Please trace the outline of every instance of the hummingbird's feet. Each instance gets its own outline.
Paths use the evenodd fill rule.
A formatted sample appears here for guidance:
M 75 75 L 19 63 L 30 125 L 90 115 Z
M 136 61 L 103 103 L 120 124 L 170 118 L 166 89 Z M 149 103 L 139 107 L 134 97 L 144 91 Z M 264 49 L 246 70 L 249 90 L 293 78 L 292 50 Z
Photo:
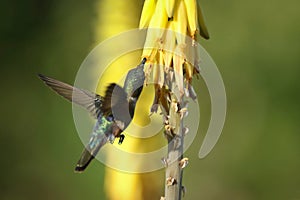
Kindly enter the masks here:
M 118 144 L 121 145 L 122 144 L 125 137 L 125 135 L 124 134 L 120 134 L 120 138 Z

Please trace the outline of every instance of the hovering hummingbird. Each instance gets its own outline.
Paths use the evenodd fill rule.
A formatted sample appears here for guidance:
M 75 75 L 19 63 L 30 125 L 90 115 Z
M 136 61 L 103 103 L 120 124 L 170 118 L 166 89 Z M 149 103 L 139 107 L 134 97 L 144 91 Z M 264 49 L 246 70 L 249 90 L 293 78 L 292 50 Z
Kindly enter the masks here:
M 144 65 L 146 61 L 145 57 L 138 66 L 130 70 L 127 74 L 123 88 L 112 82 L 107 88 L 105 94 L 103 97 L 98 94 L 81 89 L 75 87 L 65 83 L 43 75 L 38 73 L 39 78 L 48 86 L 58 94 L 68 100 L 85 108 L 95 117 L 96 121 L 89 141 L 75 167 L 75 172 L 83 172 L 85 169 L 97 154 L 103 145 L 104 145 L 108 142 L 113 143 L 115 138 L 119 138 L 119 144 L 122 144 L 125 137 L 122 133 L 130 123 L 134 115 L 135 107 L 138 99 L 142 91 L 145 77 L 144 72 Z

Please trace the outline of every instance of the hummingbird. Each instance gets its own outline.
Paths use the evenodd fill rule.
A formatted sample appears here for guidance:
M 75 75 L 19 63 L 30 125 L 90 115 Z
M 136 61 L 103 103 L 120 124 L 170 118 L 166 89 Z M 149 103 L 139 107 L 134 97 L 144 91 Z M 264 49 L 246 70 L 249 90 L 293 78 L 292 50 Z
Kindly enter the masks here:
M 144 66 L 146 62 L 146 58 L 144 58 L 139 65 L 128 72 L 125 80 L 123 88 L 117 84 L 113 83 L 109 84 L 105 92 L 104 96 L 82 89 L 72 86 L 68 84 L 38 73 L 38 77 L 48 86 L 59 95 L 72 102 L 88 110 L 96 120 L 96 122 L 94 126 L 88 143 L 85 147 L 75 167 L 75 172 L 83 172 L 89 164 L 95 157 L 101 148 L 108 142 L 113 143 L 115 138 L 119 138 L 119 144 L 122 144 L 125 137 L 122 133 L 130 123 L 133 117 L 137 101 L 142 91 L 145 78 L 144 70 Z

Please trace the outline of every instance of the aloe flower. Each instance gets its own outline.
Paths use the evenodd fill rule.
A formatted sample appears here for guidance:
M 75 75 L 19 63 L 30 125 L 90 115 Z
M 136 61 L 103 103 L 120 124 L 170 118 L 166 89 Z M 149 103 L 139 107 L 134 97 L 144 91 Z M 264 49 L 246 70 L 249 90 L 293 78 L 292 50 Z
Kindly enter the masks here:
M 190 37 L 195 41 L 199 32 L 202 37 L 209 39 L 208 31 L 204 23 L 203 17 L 199 3 L 195 0 L 146 0 L 144 4 L 139 26 L 140 29 L 144 28 L 148 28 L 148 32 L 145 44 L 145 47 L 154 47 L 152 48 L 145 48 L 141 57 L 146 57 L 148 61 L 148 64 L 145 70 L 149 80 L 152 70 L 153 72 L 153 80 L 162 88 L 166 82 L 165 78 L 171 78 L 169 72 L 174 70 L 176 85 L 179 89 L 180 95 L 185 94 L 183 85 L 186 81 L 186 87 L 190 90 L 185 95 L 195 98 L 193 95 L 195 95 L 190 84 L 192 80 L 192 76 L 199 73 L 199 65 L 200 61 L 196 46 L 196 41 L 191 44 L 187 44 L 186 36 Z M 188 52 L 192 52 L 192 60 L 188 60 L 186 56 Z M 183 72 L 185 72 L 185 76 L 183 79 Z
M 145 85 L 153 81 L 155 88 L 155 96 L 151 111 L 156 112 L 160 106 L 164 117 L 165 131 L 165 135 L 168 141 L 168 154 L 163 160 L 165 164 L 166 168 L 165 196 L 160 199 L 175 200 L 181 199 L 184 188 L 182 184 L 182 179 L 183 169 L 188 163 L 188 158 L 183 158 L 183 149 L 184 137 L 188 129 L 183 127 L 183 120 L 187 113 L 187 103 L 183 101 L 185 96 L 196 100 L 196 94 L 192 86 L 192 79 L 194 75 L 198 75 L 200 71 L 200 59 L 196 41 L 198 33 L 207 40 L 209 37 L 208 32 L 204 22 L 203 17 L 199 3 L 195 0 L 145 0 L 139 26 L 139 29 L 148 28 L 147 35 L 145 42 L 145 47 L 142 54 L 142 58 L 147 58 L 145 69 L 146 80 Z
M 195 99 L 196 95 L 191 86 L 193 75 L 199 74 L 199 57 L 193 56 L 195 60 L 187 59 L 185 56 L 190 46 L 196 51 L 196 47 L 186 43 L 188 35 L 196 41 L 200 35 L 207 39 L 209 38 L 207 30 L 204 24 L 203 17 L 198 3 L 194 0 L 145 0 L 139 27 L 141 29 L 148 28 L 148 32 L 146 40 L 145 46 L 151 46 L 156 48 L 145 48 L 142 53 L 142 57 L 147 58 L 147 64 L 145 70 L 148 81 L 155 80 L 155 98 L 151 109 L 153 112 L 157 111 L 159 105 L 164 114 L 165 134 L 169 141 L 187 132 L 187 129 L 183 129 L 182 124 L 183 118 L 187 112 L 185 106 L 181 100 L 184 95 Z M 141 199 L 158 199 L 161 192 L 161 184 L 159 180 L 162 176 L 161 171 L 142 174 L 134 174 L 124 173 L 107 167 L 105 171 L 105 187 L 107 198 L 112 200 Z M 101 41 L 112 35 L 134 28 L 138 22 L 139 18 L 139 10 L 136 8 L 140 6 L 141 1 L 135 0 L 125 1 L 121 0 L 119 1 L 99 0 L 96 4 L 97 11 L 100 15 L 95 22 L 95 28 L 96 41 Z M 182 157 L 181 151 L 170 151 L 165 160 L 168 166 L 166 172 L 166 193 L 164 198 L 169 199 L 180 199 L 182 190 L 180 176 L 182 169 L 188 164 L 188 159 Z M 122 72 L 119 67 L 122 63 L 126 63 L 125 59 L 132 59 L 136 60 L 136 55 L 132 55 L 116 62 L 112 69 L 117 69 L 102 78 L 98 85 L 104 85 L 108 81 L 118 81 L 122 73 L 128 70 L 122 68 Z M 126 142 L 118 148 L 133 152 L 143 144 L 140 140 L 127 137 Z M 137 113 L 135 121 L 146 122 L 145 118 L 149 116 L 146 107 L 143 112 Z M 158 137 L 147 142 L 147 146 L 154 146 L 158 144 Z M 173 157 L 179 158 L 178 162 L 169 163 L 169 158 L 172 160 L 172 152 L 176 154 Z M 168 172 L 174 169 L 176 173 L 173 175 Z M 178 95 L 173 95 L 171 91 L 178 91 Z M 112 159 L 111 155 L 107 155 L 108 159 Z M 194 55 L 199 55 L 195 51 Z

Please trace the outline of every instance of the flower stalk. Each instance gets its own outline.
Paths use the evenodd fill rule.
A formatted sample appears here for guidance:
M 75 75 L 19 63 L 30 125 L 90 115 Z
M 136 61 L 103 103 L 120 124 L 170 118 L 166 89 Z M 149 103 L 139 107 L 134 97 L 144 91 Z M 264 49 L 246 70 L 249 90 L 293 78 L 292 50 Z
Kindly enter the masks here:
M 147 59 L 145 70 L 146 80 L 144 84 L 153 83 L 155 88 L 155 96 L 151 112 L 156 112 L 160 109 L 164 119 L 165 131 L 165 136 L 168 142 L 168 152 L 165 158 L 163 158 L 166 168 L 165 196 L 160 198 L 163 200 L 180 200 L 185 190 L 182 184 L 183 172 L 183 168 L 188 164 L 188 159 L 183 157 L 184 136 L 189 131 L 184 126 L 184 118 L 187 114 L 187 104 L 186 98 L 197 99 L 196 94 L 192 86 L 192 80 L 194 75 L 198 75 L 200 62 L 196 39 L 198 34 L 207 39 L 209 38 L 208 32 L 204 22 L 202 13 L 199 4 L 196 0 L 145 0 L 139 27 L 141 29 L 148 28 L 142 57 Z

